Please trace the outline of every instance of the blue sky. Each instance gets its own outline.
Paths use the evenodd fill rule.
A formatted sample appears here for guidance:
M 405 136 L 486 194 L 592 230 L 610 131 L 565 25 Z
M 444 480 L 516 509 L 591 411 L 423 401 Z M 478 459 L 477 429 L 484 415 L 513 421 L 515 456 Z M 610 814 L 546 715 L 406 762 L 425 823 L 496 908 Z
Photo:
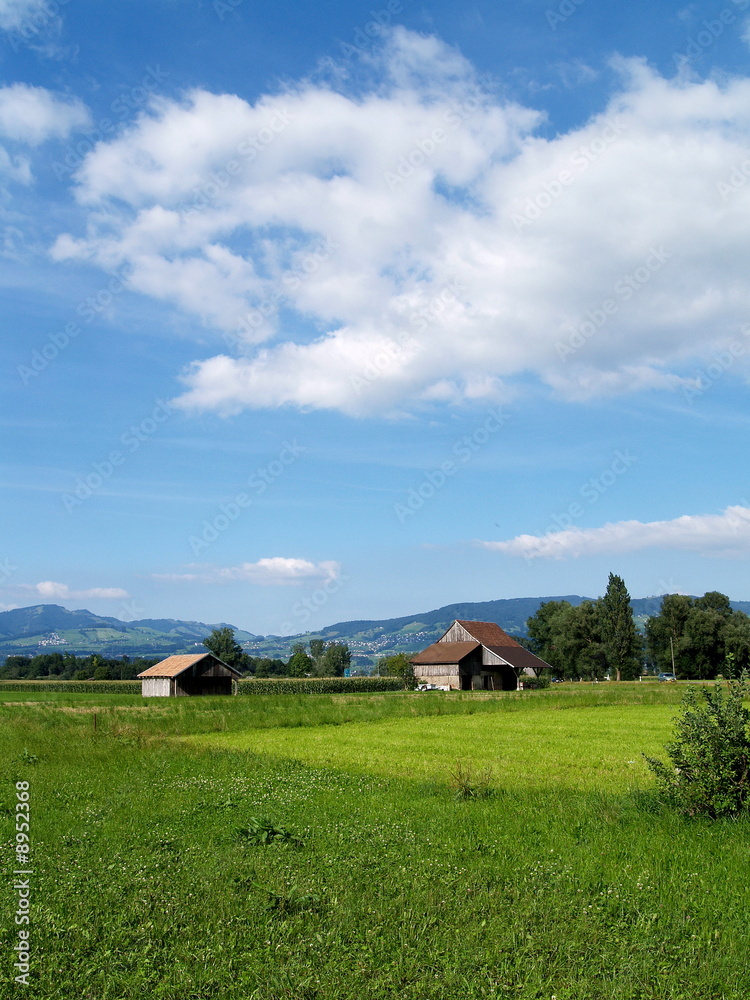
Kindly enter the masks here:
M 53 602 L 122 618 L 167 617 L 231 622 L 256 633 L 292 634 L 342 620 L 396 616 L 458 601 L 603 592 L 610 570 L 623 576 L 633 596 L 715 589 L 750 600 L 745 568 L 750 542 L 750 481 L 746 470 L 750 225 L 750 2 L 609 5 L 585 2 L 309 4 L 163 0 L 0 0 L 0 160 L 3 474 L 0 608 Z

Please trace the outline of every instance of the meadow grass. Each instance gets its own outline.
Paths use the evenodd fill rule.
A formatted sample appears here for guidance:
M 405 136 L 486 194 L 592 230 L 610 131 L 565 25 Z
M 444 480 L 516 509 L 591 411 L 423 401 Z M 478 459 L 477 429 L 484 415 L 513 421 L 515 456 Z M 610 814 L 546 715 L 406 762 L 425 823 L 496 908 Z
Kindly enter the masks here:
M 639 753 L 657 751 L 668 737 L 679 693 L 645 684 L 580 686 L 520 696 L 440 695 L 279 696 L 275 698 L 147 700 L 122 696 L 0 695 L 0 811 L 5 872 L 12 868 L 14 781 L 31 782 L 33 877 L 31 986 L 13 984 L 14 898 L 9 873 L 0 889 L 0 993 L 1 997 L 192 1000 L 351 1000 L 361 998 L 504 1000 L 746 1000 L 750 996 L 748 850 L 749 821 L 687 821 L 659 807 Z M 491 764 L 493 796 L 457 802 L 449 780 L 458 760 L 475 770 Z M 297 837 L 263 846 L 236 832 L 263 816 Z

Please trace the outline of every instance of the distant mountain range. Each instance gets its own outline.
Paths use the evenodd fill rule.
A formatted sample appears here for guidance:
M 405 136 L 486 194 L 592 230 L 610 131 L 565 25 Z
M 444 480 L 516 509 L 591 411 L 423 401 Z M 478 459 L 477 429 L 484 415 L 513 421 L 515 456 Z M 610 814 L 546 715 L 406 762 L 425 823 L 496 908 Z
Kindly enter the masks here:
M 208 636 L 214 628 L 226 627 L 225 623 L 209 624 L 168 619 L 148 619 L 126 622 L 113 617 L 98 616 L 86 610 L 70 611 L 58 605 L 37 605 L 0 613 L 0 656 L 19 654 L 33 655 L 43 652 L 73 652 L 81 656 L 95 652 L 109 657 L 128 655 L 132 657 L 160 655 L 195 651 L 196 646 L 202 647 L 202 639 Z M 244 643 L 257 641 L 260 637 L 235 628 L 237 641 Z
M 95 652 L 105 656 L 164 656 L 203 649 L 202 641 L 215 628 L 231 627 L 236 638 L 251 655 L 287 658 L 294 642 L 306 642 L 314 638 L 348 643 L 355 663 L 366 663 L 379 656 L 419 650 L 439 638 L 455 619 L 492 621 L 513 635 L 526 636 L 526 620 L 535 613 L 543 602 L 565 600 L 576 606 L 588 599 L 575 594 L 561 597 L 522 598 L 453 604 L 434 610 L 392 619 L 341 622 L 316 631 L 285 637 L 257 635 L 225 623 L 210 624 L 169 619 L 149 619 L 127 622 L 111 617 L 98 616 L 86 610 L 69 611 L 59 605 L 38 605 L 0 613 L 0 657 L 16 654 L 34 655 L 43 652 L 69 652 L 85 655 Z M 660 608 L 661 596 L 632 600 L 636 621 L 640 626 Z M 750 602 L 732 602 L 732 607 L 750 614 Z

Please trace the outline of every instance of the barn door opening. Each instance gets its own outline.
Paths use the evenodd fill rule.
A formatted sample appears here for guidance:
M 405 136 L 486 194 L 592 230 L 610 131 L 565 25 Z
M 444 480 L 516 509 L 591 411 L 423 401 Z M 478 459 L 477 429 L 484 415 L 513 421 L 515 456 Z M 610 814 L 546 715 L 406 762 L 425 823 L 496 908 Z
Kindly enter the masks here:
M 472 690 L 472 675 L 467 673 L 462 673 L 460 676 L 460 690 Z

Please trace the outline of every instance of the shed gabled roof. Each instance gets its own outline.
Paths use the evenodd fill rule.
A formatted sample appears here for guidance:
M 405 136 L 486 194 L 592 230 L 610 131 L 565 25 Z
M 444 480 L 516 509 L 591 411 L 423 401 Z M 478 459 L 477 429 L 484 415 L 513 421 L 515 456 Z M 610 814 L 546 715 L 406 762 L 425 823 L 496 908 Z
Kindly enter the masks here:
M 518 643 L 512 646 L 506 645 L 489 645 L 486 647 L 502 658 L 514 668 L 523 670 L 527 668 L 531 668 L 537 670 L 543 667 L 552 668 L 548 664 L 535 654 Z
M 509 646 L 522 648 L 518 642 L 509 635 L 496 623 L 488 622 L 456 620 L 468 633 L 485 646 Z
M 456 664 L 482 645 L 476 640 L 475 642 L 436 642 L 410 659 L 412 663 L 418 665 Z
M 138 678 L 157 677 L 175 677 L 205 659 L 212 659 L 219 663 L 238 677 L 242 676 L 237 670 L 222 661 L 211 652 L 200 654 L 172 655 L 137 675 Z

